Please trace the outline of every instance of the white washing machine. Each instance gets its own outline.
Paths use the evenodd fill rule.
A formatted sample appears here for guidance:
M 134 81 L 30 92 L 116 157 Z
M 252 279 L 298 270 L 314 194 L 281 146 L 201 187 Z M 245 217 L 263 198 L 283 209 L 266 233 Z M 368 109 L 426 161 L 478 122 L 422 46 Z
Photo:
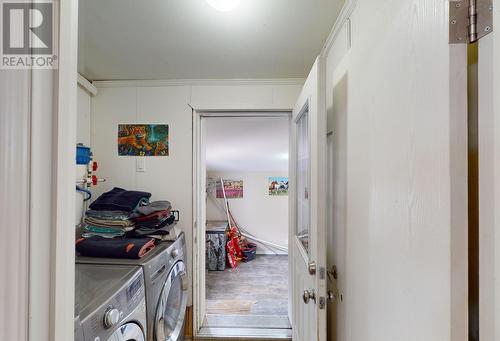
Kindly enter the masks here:
M 135 267 L 115 265 L 83 264 L 76 264 L 75 275 L 75 341 L 146 341 L 147 325 L 145 291 L 143 271 L 141 267 Z
M 138 260 L 105 258 L 98 258 L 77 256 L 75 261 L 79 264 L 99 264 L 135 266 L 143 267 L 146 293 L 147 327 L 147 341 L 184 341 L 184 327 L 188 285 L 186 277 L 187 273 L 185 262 L 185 238 L 183 232 L 175 242 L 165 242 L 158 245 L 144 257 Z

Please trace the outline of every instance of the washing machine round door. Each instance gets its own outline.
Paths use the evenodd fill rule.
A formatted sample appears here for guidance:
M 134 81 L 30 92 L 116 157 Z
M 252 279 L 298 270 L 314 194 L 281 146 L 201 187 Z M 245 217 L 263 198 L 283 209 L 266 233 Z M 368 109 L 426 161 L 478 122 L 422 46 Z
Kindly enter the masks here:
M 154 329 L 156 341 L 173 341 L 178 340 L 179 336 L 183 329 L 187 299 L 187 293 L 186 268 L 183 262 L 179 260 L 171 269 L 166 281 L 159 300 L 156 312 Z
M 135 323 L 127 323 L 118 328 L 108 340 L 109 341 L 145 341 L 145 337 L 143 332 L 141 328 Z

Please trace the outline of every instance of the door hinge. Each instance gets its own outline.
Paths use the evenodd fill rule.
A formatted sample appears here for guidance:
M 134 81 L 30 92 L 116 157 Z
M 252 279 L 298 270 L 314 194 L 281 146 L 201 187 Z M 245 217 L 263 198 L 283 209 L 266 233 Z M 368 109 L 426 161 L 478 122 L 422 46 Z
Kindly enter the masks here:
M 475 42 L 493 31 L 493 0 L 450 0 L 449 5 L 449 28 L 449 40 L 450 44 L 466 44 Z

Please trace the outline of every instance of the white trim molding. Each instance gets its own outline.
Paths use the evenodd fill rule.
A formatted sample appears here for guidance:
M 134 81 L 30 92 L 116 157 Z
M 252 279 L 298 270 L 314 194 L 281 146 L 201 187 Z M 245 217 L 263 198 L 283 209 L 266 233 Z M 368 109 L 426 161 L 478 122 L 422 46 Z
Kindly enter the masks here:
M 31 120 L 30 211 L 29 318 L 29 341 L 54 341 L 59 340 L 70 341 L 74 340 L 75 256 L 74 214 L 75 210 L 75 154 L 77 106 L 77 83 L 74 78 L 77 73 L 77 54 L 78 0 L 58 1 L 59 25 L 54 27 L 59 31 L 59 69 L 52 72 L 33 70 L 31 83 L 32 93 Z
M 77 85 L 73 76 L 77 73 L 78 33 L 78 0 L 71 1 L 60 1 L 59 54 L 59 70 L 57 74 L 56 91 L 56 111 L 53 115 L 55 134 L 56 138 L 53 147 L 53 162 L 54 166 L 52 199 L 54 203 L 53 210 L 53 217 L 51 257 L 51 291 L 50 322 L 51 326 L 50 340 L 66 340 L 70 341 L 74 339 L 75 259 L 75 239 L 74 228 L 75 196 L 75 159 L 76 149 L 74 144 L 76 139 L 77 103 Z M 39 340 L 36 335 L 29 335 L 34 339 Z
M 236 111 L 233 104 L 225 105 L 204 106 L 202 105 L 190 104 L 190 107 L 200 115 L 204 117 L 280 117 L 278 116 L 289 117 L 291 114 L 291 109 L 283 107 L 284 108 L 277 108 L 269 109 L 269 106 L 264 106 L 261 108 L 256 108 L 256 106 L 247 105 L 243 105 Z
M 82 87 L 84 89 L 92 96 L 97 96 L 98 92 L 98 89 L 88 80 L 83 76 L 80 74 L 78 74 L 77 77 L 77 81 L 78 85 Z
M 135 87 L 152 87 L 175 86 L 219 86 L 230 85 L 234 86 L 239 85 L 302 85 L 305 80 L 301 78 L 285 78 L 281 79 L 183 79 L 161 80 L 119 80 L 93 81 L 92 84 L 97 88 Z
M 192 157 L 193 187 L 192 197 L 193 203 L 193 248 L 192 252 L 193 266 L 193 305 L 194 309 L 193 318 L 193 335 L 196 337 L 204 337 L 202 330 L 206 312 L 205 307 L 205 245 L 204 241 L 206 229 L 205 223 L 206 219 L 206 201 L 205 203 L 206 182 L 205 147 L 204 143 L 205 137 L 205 120 L 209 118 L 220 117 L 226 117 L 230 115 L 238 117 L 261 117 L 264 115 L 271 117 L 289 117 L 293 108 L 284 108 L 281 110 L 277 110 L 271 107 L 253 108 L 247 108 L 247 106 L 242 106 L 232 105 L 231 107 L 221 106 L 210 109 L 198 109 L 192 105 L 193 149 Z
M 323 53 L 328 52 L 332 46 L 336 39 L 338 35 L 342 30 L 345 23 L 349 19 L 355 8 L 358 0 L 346 0 L 346 1 L 339 15 L 336 20 L 334 25 L 323 47 Z
M 0 241 L 0 272 L 2 276 L 0 280 L 0 340 L 27 341 L 29 322 L 28 318 L 29 312 L 29 251 L 30 171 L 30 128 L 32 124 L 30 116 L 31 88 L 31 70 L 2 70 L 0 72 L 0 210 L 3 214 L 0 230 L 4 233 Z

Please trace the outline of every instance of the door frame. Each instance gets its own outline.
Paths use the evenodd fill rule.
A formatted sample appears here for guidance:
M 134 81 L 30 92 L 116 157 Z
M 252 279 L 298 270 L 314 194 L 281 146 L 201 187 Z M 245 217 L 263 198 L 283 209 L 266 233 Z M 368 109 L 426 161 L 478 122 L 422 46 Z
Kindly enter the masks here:
M 206 169 L 204 159 L 204 150 L 203 146 L 204 136 L 204 119 L 210 118 L 233 117 L 239 117 L 243 118 L 248 117 L 263 117 L 286 118 L 291 119 L 292 108 L 263 108 L 235 107 L 231 108 L 225 107 L 216 108 L 212 107 L 208 108 L 198 107 L 191 105 L 192 109 L 193 139 L 192 147 L 193 147 L 193 217 L 193 248 L 192 252 L 193 266 L 193 336 L 198 336 L 203 324 L 206 313 L 205 306 L 206 295 L 205 290 L 206 279 L 205 278 L 205 255 L 206 209 L 205 195 L 206 191 Z M 291 293 L 291 289 L 289 286 L 289 300 Z M 289 303 L 289 315 L 292 306 Z M 289 230 L 292 228 L 289 223 Z
M 500 49 L 498 36 L 500 25 L 500 3 L 496 0 L 494 2 L 493 19 L 494 31 L 478 41 L 478 90 L 478 122 L 479 194 L 479 331 L 479 335 L 481 340 L 500 340 L 500 316 L 498 312 L 500 308 L 500 259 L 500 212 L 498 208 L 500 201 L 500 160 L 499 156 L 500 146 L 500 119 L 500 102 L 497 92 L 500 87 L 500 70 L 495 63 L 500 55 Z
M 59 67 L 55 70 L 33 70 L 31 82 L 31 121 L 29 162 L 27 166 L 30 173 L 29 200 L 30 204 L 29 251 L 29 292 L 28 341 L 74 340 L 74 300 L 75 292 L 74 273 L 75 269 L 74 224 L 75 197 L 74 193 L 75 179 L 75 153 L 77 106 L 77 74 L 78 0 L 54 1 L 54 5 L 58 6 L 59 38 Z

